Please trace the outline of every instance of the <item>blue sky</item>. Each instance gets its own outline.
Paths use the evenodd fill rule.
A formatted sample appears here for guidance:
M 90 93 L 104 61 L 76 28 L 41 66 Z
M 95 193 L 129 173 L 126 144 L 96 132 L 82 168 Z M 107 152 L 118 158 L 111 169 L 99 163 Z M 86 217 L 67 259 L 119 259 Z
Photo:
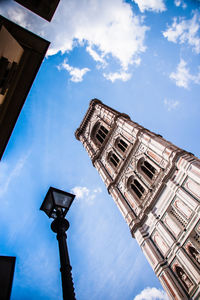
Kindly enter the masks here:
M 128 114 L 135 121 L 199 157 L 200 147 L 199 139 L 200 83 L 200 20 L 199 1 L 174 0 L 137 0 L 133 1 L 111 0 L 94 1 L 61 0 L 51 24 L 11 0 L 1 3 L 0 13 L 52 42 L 28 96 L 0 164 L 0 249 L 2 255 L 13 255 L 17 257 L 13 287 L 11 300 L 41 299 L 56 300 L 61 298 L 61 288 L 58 251 L 56 237 L 50 229 L 50 220 L 38 210 L 50 185 L 77 194 L 68 216 L 71 225 L 68 234 L 68 242 L 76 293 L 78 300 L 123 300 L 166 300 L 167 298 L 158 280 L 136 242 L 131 236 L 128 227 L 112 199 L 108 194 L 97 172 L 93 167 L 82 145 L 74 137 L 75 130 L 79 127 L 91 99 L 96 97 L 115 109 Z

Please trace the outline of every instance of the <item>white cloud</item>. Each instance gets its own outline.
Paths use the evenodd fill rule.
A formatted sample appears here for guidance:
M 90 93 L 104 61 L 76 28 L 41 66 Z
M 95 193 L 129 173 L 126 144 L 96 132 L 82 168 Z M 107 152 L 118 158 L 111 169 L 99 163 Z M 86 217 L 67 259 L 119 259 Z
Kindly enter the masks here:
M 133 299 L 136 300 L 169 300 L 169 299 L 166 293 L 163 291 L 153 287 L 153 288 L 148 287 L 146 288 L 139 294 Z
M 30 154 L 30 151 L 27 155 L 19 159 L 13 169 L 9 171 L 6 163 L 1 162 L 0 167 L 0 197 L 2 197 L 7 191 L 10 185 L 10 184 L 14 178 L 18 177 L 26 162 Z
M 22 25 L 21 26 L 31 30 L 31 20 L 28 21 L 28 17 L 32 15 L 28 12 L 26 13 L 25 9 L 20 6 L 18 7 L 19 6 L 14 3 L 14 5 L 11 4 L 13 3 L 6 3 L 9 5 L 7 8 L 5 4 L 4 6 L 0 8 L 0 13 L 5 16 L 7 17 L 18 24 Z
M 86 47 L 87 52 L 89 53 L 96 62 L 100 62 L 102 65 L 102 67 L 105 67 L 106 66 L 106 62 L 104 58 L 103 59 L 104 55 L 103 53 L 99 54 L 98 52 L 93 49 L 91 45 L 90 45 Z
M 133 0 L 139 7 L 140 11 L 143 12 L 146 10 L 154 11 L 155 12 L 161 12 L 166 10 L 166 8 L 163 0 Z
M 74 187 L 72 190 L 72 191 L 76 196 L 77 199 L 83 199 L 84 197 L 89 195 L 89 189 L 85 187 L 84 187 L 76 186 L 78 187 Z
M 97 188 L 92 191 L 95 193 L 101 193 L 102 192 L 101 188 Z
M 77 186 L 75 187 L 70 191 L 75 194 L 77 199 L 83 199 L 86 203 L 90 205 L 93 204 L 95 198 L 97 194 L 102 192 L 101 189 L 102 188 L 97 188 L 93 190 L 91 190 L 86 187 Z
M 83 76 L 89 71 L 91 70 L 88 68 L 84 68 L 80 69 L 76 67 L 73 67 L 66 63 L 66 60 L 64 60 L 64 62 L 60 65 L 58 67 L 59 70 L 64 69 L 68 71 L 71 77 L 70 81 L 71 80 L 73 82 L 81 82 L 83 80 Z
M 116 72 L 111 73 L 113 72 L 106 74 L 105 72 L 103 75 L 106 79 L 112 81 L 110 82 L 115 82 L 117 80 L 127 81 L 131 78 L 131 74 L 123 71 L 119 72 L 120 73 Z
M 180 7 L 182 7 L 184 10 L 187 6 L 186 3 L 184 1 L 180 0 L 175 0 L 174 2 L 175 6 Z
M 179 107 L 180 102 L 176 100 L 166 99 L 165 97 L 164 102 L 164 104 L 166 107 L 168 111 L 169 111 L 173 110 L 177 108 L 178 105 Z
M 174 2 L 175 6 L 179 7 L 181 4 L 181 0 L 175 0 Z
M 170 27 L 169 25 L 168 28 L 163 34 L 168 40 L 169 41 L 182 44 L 187 43 L 191 46 L 194 51 L 198 54 L 200 53 L 200 38 L 199 34 L 200 24 L 200 18 L 199 14 L 195 13 L 194 12 L 194 16 L 191 19 L 187 20 L 180 18 L 177 21 L 177 18 L 174 18 L 173 23 Z
M 132 62 L 137 66 L 139 66 L 141 62 L 141 58 L 137 58 Z
M 52 42 L 47 55 L 52 55 L 60 52 L 65 53 L 70 51 L 76 46 L 86 46 L 86 49 L 95 61 L 104 65 L 106 61 L 109 62 L 111 57 L 115 59 L 125 71 L 131 65 L 139 54 L 145 51 L 146 47 L 144 42 L 145 38 L 145 34 L 148 29 L 144 24 L 144 19 L 134 14 L 132 10 L 131 5 L 121 0 L 92 0 L 94 1 L 87 0 L 83 1 L 75 0 L 68 0 L 70 1 L 61 0 L 53 19 L 50 23 L 44 21 L 17 4 L 13 2 L 3 6 L 0 10 L 0 13 L 25 26 L 38 34 L 42 34 L 46 38 Z
M 177 69 L 176 71 L 171 73 L 170 75 L 170 79 L 176 82 L 175 83 L 175 84 L 180 87 L 187 88 L 185 89 L 189 88 L 189 84 L 192 82 L 198 84 L 200 84 L 200 70 L 199 71 L 197 75 L 192 75 L 187 67 L 187 63 L 182 59 L 181 58 L 179 65 L 178 63 Z M 200 67 L 198 68 L 200 69 Z

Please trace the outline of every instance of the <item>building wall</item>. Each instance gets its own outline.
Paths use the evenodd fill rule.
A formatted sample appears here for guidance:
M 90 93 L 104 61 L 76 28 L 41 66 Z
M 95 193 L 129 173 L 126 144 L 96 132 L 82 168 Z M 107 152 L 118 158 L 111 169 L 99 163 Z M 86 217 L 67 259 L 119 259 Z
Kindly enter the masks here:
M 1 159 L 9 139 L 25 100 L 45 55 L 49 45 L 49 42 L 43 39 L 18 25 L 1 16 L 0 17 L 0 159 Z
M 120 113 L 103 104 L 100 100 L 95 99 L 90 102 L 89 108 L 80 126 L 75 133 L 77 139 L 81 141 L 96 168 L 127 223 L 133 236 L 137 241 L 158 278 L 171 299 L 200 299 L 200 294 L 200 223 L 199 219 L 200 211 L 200 160 L 191 154 L 177 147 L 160 136 L 130 120 L 129 116 Z

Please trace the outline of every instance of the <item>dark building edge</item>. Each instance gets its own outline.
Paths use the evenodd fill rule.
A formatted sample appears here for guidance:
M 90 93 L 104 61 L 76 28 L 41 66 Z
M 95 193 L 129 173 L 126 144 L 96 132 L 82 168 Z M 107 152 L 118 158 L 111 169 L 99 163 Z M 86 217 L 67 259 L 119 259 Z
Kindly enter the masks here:
M 22 99 L 19 94 L 19 96 L 16 107 L 12 111 L 13 118 L 9 120 L 10 111 L 6 111 L 2 124 L 1 123 L 0 128 L 1 132 L 7 124 L 9 128 L 8 131 L 10 132 L 4 137 L 3 142 L 0 146 L 0 161 L 4 153 L 6 147 L 12 134 L 13 130 L 26 99 L 33 83 L 38 72 L 45 55 L 50 44 L 50 42 L 42 38 L 22 27 L 0 15 L 0 26 L 5 25 L 7 30 L 9 30 L 17 40 L 18 33 L 20 37 L 24 33 L 26 34 L 26 38 L 24 41 L 18 40 L 22 47 L 26 47 L 30 50 L 32 46 L 36 46 L 35 41 L 40 41 L 40 47 L 37 49 L 32 48 L 33 54 L 38 56 L 38 62 L 34 66 L 34 70 L 31 77 L 27 83 L 24 87 L 24 93 Z M 26 78 L 26 73 L 30 72 L 28 67 L 25 74 L 20 79 Z M 15 93 L 20 94 L 22 91 L 15 91 Z

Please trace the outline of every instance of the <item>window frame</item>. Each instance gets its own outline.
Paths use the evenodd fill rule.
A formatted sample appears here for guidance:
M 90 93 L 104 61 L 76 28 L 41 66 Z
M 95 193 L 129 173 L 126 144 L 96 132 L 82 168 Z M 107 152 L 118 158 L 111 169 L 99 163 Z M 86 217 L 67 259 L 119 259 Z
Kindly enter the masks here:
M 107 158 L 107 160 L 110 166 L 115 170 L 118 168 L 121 162 L 121 158 L 119 157 L 117 153 L 116 153 L 112 150 L 108 153 Z M 112 157 L 112 161 L 111 159 Z M 116 157 L 113 157 L 114 156 Z
M 120 136 L 118 137 L 116 138 L 118 139 L 116 139 L 114 144 L 116 148 L 120 153 L 121 154 L 124 156 L 127 151 L 129 147 L 129 145 L 128 141 L 124 138 Z M 124 151 L 119 147 L 120 141 L 124 142 L 122 143 L 121 147 L 124 148 Z M 124 143 L 128 146 L 123 145 L 123 144 Z
M 104 122 L 97 121 L 93 126 L 92 130 L 91 131 L 91 139 L 94 143 L 96 146 L 101 147 L 104 143 L 107 138 L 107 137 L 109 133 L 109 129 Z M 102 142 L 101 140 L 102 138 Z
M 127 188 L 130 193 L 134 198 L 135 199 L 140 201 L 144 199 L 147 193 L 147 190 L 144 184 L 137 176 L 132 175 L 132 176 L 129 177 L 127 183 Z M 133 185 L 135 188 L 135 189 L 132 187 Z M 141 194 L 141 196 L 138 195 Z M 137 181 L 137 185 L 136 183 Z M 136 191 L 137 189 L 137 193 Z
M 158 168 L 148 157 L 144 157 L 144 156 L 140 158 L 137 163 L 137 169 L 140 174 L 149 182 L 151 183 L 154 182 L 158 174 L 159 173 Z M 145 163 L 147 164 L 155 170 L 155 172 L 154 172 L 149 168 L 148 167 Z M 144 169 L 148 170 L 145 173 Z M 150 176 L 146 174 L 149 172 Z M 152 174 L 152 178 L 151 176 Z

